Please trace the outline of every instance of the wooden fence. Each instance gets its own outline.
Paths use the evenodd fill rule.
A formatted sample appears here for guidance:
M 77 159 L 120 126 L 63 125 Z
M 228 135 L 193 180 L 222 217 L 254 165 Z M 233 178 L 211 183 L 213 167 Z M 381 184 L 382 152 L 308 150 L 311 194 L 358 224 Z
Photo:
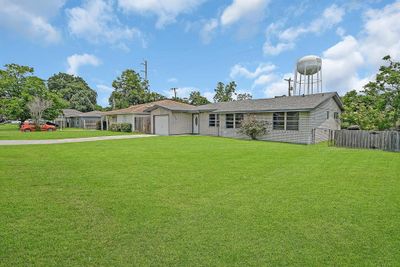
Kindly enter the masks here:
M 150 120 L 150 116 L 146 117 L 135 117 L 135 122 L 134 120 L 135 126 L 135 131 L 143 133 L 147 133 L 147 134 L 151 133 L 151 127 Z
M 375 131 L 353 130 L 337 130 L 330 132 L 329 140 L 329 144 L 334 146 L 341 147 L 359 148 L 370 149 L 378 149 L 387 151 L 400 152 L 400 131 Z

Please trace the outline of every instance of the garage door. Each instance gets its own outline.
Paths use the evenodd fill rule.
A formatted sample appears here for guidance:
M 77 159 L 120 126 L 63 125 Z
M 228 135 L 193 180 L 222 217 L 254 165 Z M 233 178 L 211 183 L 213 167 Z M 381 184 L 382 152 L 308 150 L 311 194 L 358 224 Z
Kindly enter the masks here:
M 160 135 L 167 135 L 169 134 L 168 117 L 169 116 L 156 116 L 154 117 L 155 129 L 155 134 Z

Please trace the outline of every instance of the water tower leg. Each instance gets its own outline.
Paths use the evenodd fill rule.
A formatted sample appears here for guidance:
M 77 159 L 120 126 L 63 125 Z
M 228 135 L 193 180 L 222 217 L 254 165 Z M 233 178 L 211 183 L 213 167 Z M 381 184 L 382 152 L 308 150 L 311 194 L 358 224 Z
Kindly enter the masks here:
M 311 94 L 315 93 L 313 91 L 313 84 L 314 86 L 313 77 L 315 75 L 312 75 L 311 78 Z

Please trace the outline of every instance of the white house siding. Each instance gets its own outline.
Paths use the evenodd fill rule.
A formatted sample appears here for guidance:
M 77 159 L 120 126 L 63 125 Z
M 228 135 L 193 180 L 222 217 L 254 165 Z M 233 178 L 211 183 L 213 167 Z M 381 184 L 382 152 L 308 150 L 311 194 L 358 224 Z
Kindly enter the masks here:
M 209 114 L 211 113 L 200 113 L 199 116 L 199 134 L 201 135 L 205 135 L 218 136 L 219 134 L 219 128 L 217 127 L 209 127 Z
M 187 134 L 191 134 L 192 132 L 192 115 L 191 113 L 179 112 L 172 112 L 169 110 L 162 108 L 158 108 L 152 111 L 151 112 L 151 130 L 153 134 L 154 132 L 154 116 L 161 115 L 168 115 L 169 117 L 169 135 Z
M 259 120 L 263 120 L 269 122 L 269 133 L 262 137 L 257 138 L 263 140 L 284 142 L 297 143 L 309 144 L 312 140 L 312 128 L 310 125 L 310 112 L 300 112 L 299 117 L 299 131 L 272 130 L 272 123 L 273 113 L 258 113 L 250 114 L 255 116 Z M 200 134 L 203 135 L 221 136 L 225 137 L 242 138 L 248 138 L 248 137 L 238 134 L 238 129 L 234 128 L 225 128 L 225 114 L 220 114 L 220 127 L 209 127 L 208 121 L 210 113 L 206 112 L 200 114 Z
M 330 130 L 339 130 L 341 126 L 340 125 L 340 119 L 336 120 L 334 118 L 334 113 L 338 111 L 339 117 L 341 113 L 341 110 L 336 101 L 332 98 L 327 101 L 323 103 L 316 108 L 310 112 L 310 120 L 312 123 L 312 128 L 316 130 L 314 130 L 314 142 L 317 143 L 329 140 L 329 134 Z M 327 118 L 327 111 L 329 111 L 329 118 Z

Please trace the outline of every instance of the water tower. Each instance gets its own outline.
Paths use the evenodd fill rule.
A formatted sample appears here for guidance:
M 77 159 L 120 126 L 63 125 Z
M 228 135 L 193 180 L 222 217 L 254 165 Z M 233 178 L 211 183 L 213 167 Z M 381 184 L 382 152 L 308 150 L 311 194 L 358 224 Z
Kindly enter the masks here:
M 312 55 L 302 57 L 298 60 L 296 65 L 294 77 L 294 90 L 293 95 L 301 95 L 305 94 L 305 95 L 317 93 L 322 93 L 322 61 L 320 57 Z

